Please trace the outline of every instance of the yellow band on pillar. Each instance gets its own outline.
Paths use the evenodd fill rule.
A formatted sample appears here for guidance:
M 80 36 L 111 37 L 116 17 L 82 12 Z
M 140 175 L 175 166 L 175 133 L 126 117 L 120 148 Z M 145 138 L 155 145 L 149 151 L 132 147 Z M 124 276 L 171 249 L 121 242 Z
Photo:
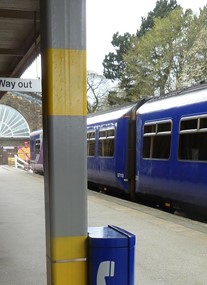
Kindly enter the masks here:
M 87 236 L 79 236 L 77 237 L 64 237 L 52 238 L 51 243 L 52 246 L 51 251 L 52 273 L 52 284 L 57 285 L 87 285 L 87 264 L 86 260 L 87 254 Z
M 86 95 L 86 51 L 82 50 L 53 49 L 47 49 L 46 53 L 48 76 L 47 88 L 48 98 L 47 107 L 48 115 L 59 115 L 86 116 L 87 112 Z
M 87 283 L 87 263 L 85 262 L 71 262 L 69 263 L 60 263 L 52 264 L 52 284 L 57 285 L 86 285 Z
M 52 261 L 65 260 L 77 259 L 82 258 L 86 258 L 87 254 L 87 237 L 85 236 L 80 236 L 76 237 L 70 236 L 72 237 L 62 237 L 52 238 L 51 243 L 51 257 Z

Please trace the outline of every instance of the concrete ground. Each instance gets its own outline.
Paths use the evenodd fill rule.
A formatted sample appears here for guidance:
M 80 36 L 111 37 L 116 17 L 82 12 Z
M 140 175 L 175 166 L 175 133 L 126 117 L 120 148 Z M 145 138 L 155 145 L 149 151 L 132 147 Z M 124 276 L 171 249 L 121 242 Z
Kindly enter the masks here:
M 99 226 L 116 225 L 136 235 L 135 260 L 135 285 L 207 285 L 207 224 L 195 221 L 176 215 L 169 214 L 156 209 L 149 208 L 145 206 L 125 201 L 99 193 L 88 191 L 88 226 L 93 227 Z M 0 285 L 46 285 L 46 265 L 44 209 L 44 193 L 43 176 L 37 175 L 14 169 L 14 167 L 0 166 L 0 281 Z M 126 284 L 115 284 L 118 285 L 128 285 Z

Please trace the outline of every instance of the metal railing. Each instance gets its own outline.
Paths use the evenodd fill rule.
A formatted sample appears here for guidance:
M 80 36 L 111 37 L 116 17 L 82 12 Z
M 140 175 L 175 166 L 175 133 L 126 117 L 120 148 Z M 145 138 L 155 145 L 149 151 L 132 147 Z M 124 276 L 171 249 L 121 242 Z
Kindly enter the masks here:
M 30 166 L 29 163 L 24 160 L 20 158 L 16 155 L 14 155 L 15 161 L 15 166 L 16 170 L 18 168 L 24 169 L 22 170 L 28 170 L 26 171 L 30 170 Z

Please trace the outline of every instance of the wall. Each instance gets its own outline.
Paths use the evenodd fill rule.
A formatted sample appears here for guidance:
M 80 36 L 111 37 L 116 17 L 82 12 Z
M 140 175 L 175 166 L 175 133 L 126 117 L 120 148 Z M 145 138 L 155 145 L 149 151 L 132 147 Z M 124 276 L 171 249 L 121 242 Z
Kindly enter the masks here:
M 31 93 L 30 92 L 31 100 L 27 100 L 29 96 L 25 97 L 20 95 L 20 93 L 13 93 L 7 92 L 0 100 L 0 104 L 4 104 L 9 106 L 17 110 L 26 120 L 30 128 L 31 132 L 35 130 L 43 128 L 42 127 L 42 105 L 41 105 L 39 100 L 35 100 Z

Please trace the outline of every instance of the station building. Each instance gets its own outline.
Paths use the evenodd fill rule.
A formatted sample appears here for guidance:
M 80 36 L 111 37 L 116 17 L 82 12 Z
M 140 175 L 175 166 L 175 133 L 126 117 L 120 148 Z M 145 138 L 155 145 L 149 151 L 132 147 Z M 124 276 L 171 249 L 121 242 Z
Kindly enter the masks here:
M 21 156 L 22 159 L 27 160 L 29 157 L 29 144 L 30 132 L 42 128 L 42 97 L 40 93 L 7 92 L 0 100 L 0 165 L 5 164 L 9 164 L 9 159 L 15 156 L 15 154 Z

